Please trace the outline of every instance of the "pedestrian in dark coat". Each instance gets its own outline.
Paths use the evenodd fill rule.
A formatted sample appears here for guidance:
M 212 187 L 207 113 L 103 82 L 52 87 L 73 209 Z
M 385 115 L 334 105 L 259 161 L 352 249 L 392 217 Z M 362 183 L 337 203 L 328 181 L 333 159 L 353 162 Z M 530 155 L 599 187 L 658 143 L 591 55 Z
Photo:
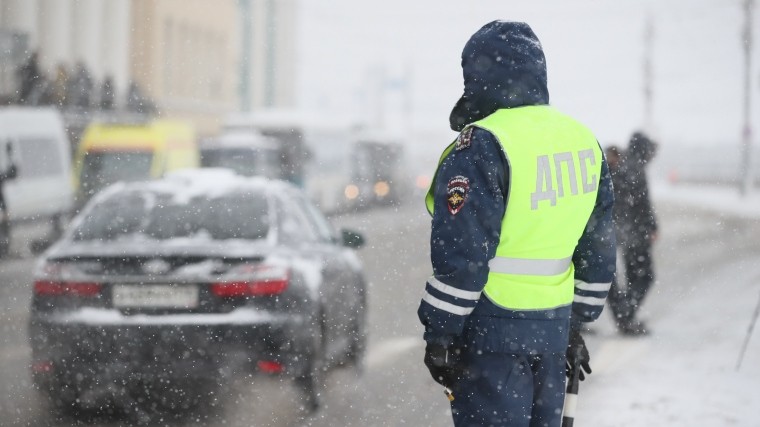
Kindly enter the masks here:
M 17 169 L 13 157 L 13 148 L 10 141 L 6 141 L 6 154 L 8 166 L 4 171 L 0 172 L 0 213 L 3 217 L 3 219 L 8 219 L 5 217 L 7 208 L 5 199 L 4 182 L 17 178 Z
M 612 145 L 605 149 L 605 154 L 613 184 L 615 196 L 615 203 L 613 211 L 613 218 L 616 225 L 620 224 L 625 215 L 625 204 L 620 202 L 621 198 L 625 196 L 627 185 L 625 178 L 621 170 L 621 164 L 624 151 L 617 146 Z M 620 233 L 623 229 L 616 227 L 617 244 L 620 244 L 622 237 Z
M 81 109 L 88 109 L 91 105 L 92 101 L 93 83 L 92 77 L 84 62 L 80 61 L 76 64 L 74 72 L 69 78 L 68 87 L 68 92 L 66 97 L 70 104 Z
M 100 94 L 100 108 L 103 110 L 111 110 L 114 108 L 115 92 L 114 84 L 113 80 L 110 76 L 106 76 L 102 84 Z
M 646 172 L 646 167 L 656 154 L 656 143 L 641 132 L 635 132 L 630 139 L 628 149 L 622 157 L 619 165 L 615 168 L 611 167 L 616 198 L 615 219 L 618 244 L 622 252 L 625 269 L 625 287 L 621 286 L 617 276 L 612 286 L 609 301 L 619 331 L 626 335 L 639 335 L 648 333 L 648 327 L 637 317 L 637 313 L 654 280 L 654 274 L 652 260 L 652 245 L 657 237 L 657 222 L 649 194 L 649 187 Z
M 17 74 L 19 83 L 19 98 L 18 100 L 20 104 L 30 104 L 34 102 L 34 92 L 40 85 L 42 75 L 38 63 L 38 52 L 33 52 L 25 63 L 17 70 Z
M 7 207 L 4 195 L 4 185 L 6 181 L 15 179 L 17 175 L 17 169 L 13 157 L 11 141 L 7 141 L 6 145 L 7 167 L 4 171 L 0 172 L 0 257 L 4 256 L 7 254 L 10 247 L 11 231 L 10 226 L 10 219 L 7 211 Z

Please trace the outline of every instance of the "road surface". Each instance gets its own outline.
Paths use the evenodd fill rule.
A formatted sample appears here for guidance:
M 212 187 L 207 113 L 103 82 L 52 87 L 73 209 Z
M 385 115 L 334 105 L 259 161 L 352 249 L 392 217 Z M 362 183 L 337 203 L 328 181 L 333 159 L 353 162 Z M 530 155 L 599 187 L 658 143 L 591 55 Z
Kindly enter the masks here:
M 180 421 L 157 420 L 150 425 L 229 426 L 333 426 L 346 425 L 381 426 L 425 426 L 450 425 L 450 415 L 447 401 L 441 389 L 430 379 L 422 361 L 424 351 L 416 311 L 425 281 L 430 271 L 428 250 L 429 220 L 420 202 L 396 208 L 386 208 L 333 218 L 338 227 L 349 227 L 364 233 L 368 244 L 359 251 L 370 282 L 368 307 L 369 345 L 363 373 L 351 368 L 337 368 L 329 373 L 323 410 L 308 417 L 298 410 L 299 395 L 289 382 L 270 376 L 238 378 L 216 398 L 222 403 L 216 410 L 190 414 Z M 637 410 L 650 415 L 658 411 L 631 405 L 636 398 L 645 400 L 642 405 L 669 405 L 666 400 L 631 395 L 636 388 L 636 377 L 630 376 L 630 360 L 645 360 L 650 353 L 668 357 L 669 341 L 668 334 L 678 335 L 678 323 L 693 322 L 694 310 L 674 310 L 674 301 L 692 305 L 709 304 L 715 293 L 702 294 L 697 288 L 713 281 L 712 276 L 725 273 L 720 267 L 741 264 L 754 267 L 760 253 L 760 227 L 756 220 L 725 217 L 707 212 L 659 203 L 662 233 L 657 246 L 655 264 L 659 279 L 643 312 L 655 333 L 642 339 L 623 339 L 616 335 L 606 311 L 587 337 L 596 372 L 582 386 L 577 419 L 594 420 L 590 425 L 620 425 L 620 419 L 632 420 L 631 425 L 655 425 L 636 423 Z M 98 415 L 83 421 L 55 417 L 46 403 L 30 386 L 27 365 L 30 353 L 26 340 L 26 324 L 31 286 L 30 276 L 35 260 L 17 246 L 11 257 L 0 262 L 0 426 L 129 426 L 128 421 L 117 416 Z M 754 301 L 749 301 L 746 315 L 730 318 L 734 334 L 742 337 Z M 757 362 L 760 348 L 755 342 L 745 363 Z M 595 410 L 592 401 L 603 401 L 618 412 Z M 728 365 L 734 364 L 737 346 L 727 355 Z M 626 381 L 628 388 L 615 387 L 618 381 Z M 677 416 L 673 425 L 700 425 L 699 422 L 678 424 Z M 755 397 L 746 404 L 758 403 Z M 758 266 L 751 274 L 758 276 Z

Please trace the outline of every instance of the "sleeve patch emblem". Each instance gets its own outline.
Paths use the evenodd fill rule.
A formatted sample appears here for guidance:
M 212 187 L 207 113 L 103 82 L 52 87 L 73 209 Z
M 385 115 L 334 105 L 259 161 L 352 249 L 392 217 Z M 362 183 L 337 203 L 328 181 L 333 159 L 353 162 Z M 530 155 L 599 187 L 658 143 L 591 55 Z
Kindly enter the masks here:
M 455 147 L 456 150 L 459 151 L 470 147 L 472 140 L 472 133 L 473 129 L 474 128 L 470 127 L 461 132 L 457 139 Z
M 451 214 L 456 215 L 462 208 L 467 199 L 469 190 L 469 179 L 463 176 L 459 175 L 449 179 L 447 190 L 447 199 L 448 209 Z

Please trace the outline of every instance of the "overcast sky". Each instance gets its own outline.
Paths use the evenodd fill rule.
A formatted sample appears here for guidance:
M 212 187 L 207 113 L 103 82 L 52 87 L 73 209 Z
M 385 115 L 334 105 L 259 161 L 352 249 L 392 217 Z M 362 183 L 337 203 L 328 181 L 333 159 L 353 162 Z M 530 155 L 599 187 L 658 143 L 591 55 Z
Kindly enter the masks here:
M 404 110 L 401 80 L 411 84 L 411 116 L 415 127 L 447 130 L 449 111 L 463 90 L 459 55 L 471 33 L 493 19 L 528 21 L 542 42 L 547 58 L 551 103 L 588 124 L 603 143 L 624 143 L 632 131 L 643 124 L 642 66 L 645 17 L 651 13 L 655 26 L 654 51 L 655 131 L 661 140 L 705 144 L 738 144 L 741 137 L 743 62 L 740 34 L 743 22 L 741 0 L 670 0 L 662 3 L 637 0 L 535 0 L 528 2 L 500 0 L 394 0 L 372 1 L 336 0 L 301 0 L 299 19 L 299 103 L 302 108 L 339 115 L 360 112 L 364 117 L 379 117 L 375 93 L 380 74 L 385 73 L 389 89 L 385 98 L 384 121 L 395 125 Z M 754 19 L 755 39 L 752 87 L 756 105 L 760 97 L 760 9 L 756 10 Z M 760 108 L 753 108 L 755 133 L 760 135 Z

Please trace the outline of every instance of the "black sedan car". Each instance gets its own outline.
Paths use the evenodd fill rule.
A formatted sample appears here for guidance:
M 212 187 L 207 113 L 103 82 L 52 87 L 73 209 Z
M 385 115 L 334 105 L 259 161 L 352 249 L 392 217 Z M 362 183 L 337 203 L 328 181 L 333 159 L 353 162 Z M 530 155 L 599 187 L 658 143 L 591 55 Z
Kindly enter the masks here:
M 50 395 L 59 407 L 73 409 L 100 408 L 104 405 L 122 406 L 129 411 L 141 411 L 137 401 L 177 410 L 192 404 L 189 391 L 216 384 L 245 367 L 292 377 L 304 392 L 306 408 L 317 409 L 322 374 L 329 365 L 360 362 L 365 344 L 365 282 L 361 265 L 353 249 L 364 244 L 361 235 L 344 229 L 339 235 L 300 190 L 284 182 L 238 176 L 228 170 L 200 170 L 177 173 L 159 181 L 113 185 L 96 196 L 74 220 L 63 237 L 41 256 L 35 272 L 29 332 L 32 349 L 32 376 L 37 387 Z

